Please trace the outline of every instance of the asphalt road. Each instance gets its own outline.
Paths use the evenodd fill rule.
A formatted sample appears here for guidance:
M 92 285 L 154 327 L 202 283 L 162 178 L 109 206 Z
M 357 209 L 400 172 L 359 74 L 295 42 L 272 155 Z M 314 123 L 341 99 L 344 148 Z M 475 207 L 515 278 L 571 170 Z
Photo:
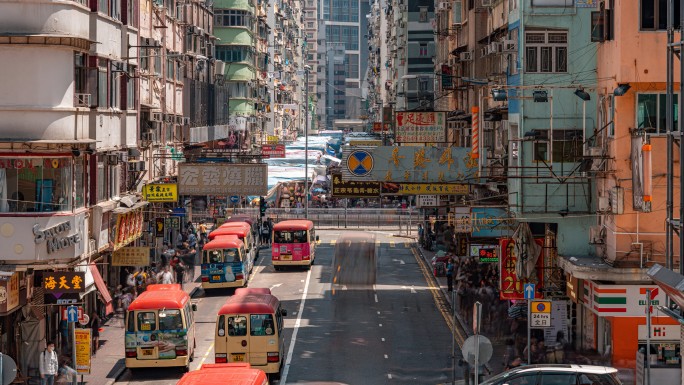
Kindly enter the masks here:
M 281 380 L 275 384 L 347 384 L 351 385 L 396 384 L 437 384 L 449 382 L 451 378 L 451 333 L 434 301 L 433 292 L 429 287 L 415 255 L 404 239 L 392 237 L 389 233 L 376 232 L 357 235 L 358 239 L 374 235 L 377 273 L 374 284 L 331 285 L 336 274 L 351 266 L 358 270 L 361 259 L 335 257 L 336 244 L 340 235 L 350 236 L 347 231 L 317 231 L 321 241 L 317 249 L 315 264 L 311 270 L 291 269 L 275 272 L 270 262 L 270 249 L 262 249 L 250 282 L 249 287 L 269 287 L 289 312 L 285 320 L 287 356 Z M 195 370 L 203 363 L 214 363 L 213 341 L 216 313 L 231 291 L 211 292 L 200 291 L 193 300 L 197 305 L 197 351 L 190 369 Z M 133 385 L 173 385 L 183 375 L 179 369 L 150 369 L 125 373 L 117 382 Z M 369 247 L 359 247 L 351 242 L 343 253 L 368 253 Z

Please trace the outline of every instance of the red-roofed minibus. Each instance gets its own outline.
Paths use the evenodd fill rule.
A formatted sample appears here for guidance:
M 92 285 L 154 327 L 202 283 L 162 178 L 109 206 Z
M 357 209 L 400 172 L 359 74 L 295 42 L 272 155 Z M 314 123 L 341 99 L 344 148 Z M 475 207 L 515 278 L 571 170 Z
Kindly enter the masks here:
M 270 295 L 272 294 L 270 289 L 266 288 L 239 288 L 235 290 L 234 295 L 255 294 L 265 294 Z
M 253 367 L 263 370 L 270 376 L 275 379 L 279 378 L 284 360 L 285 351 L 283 329 L 283 316 L 287 315 L 286 310 L 282 309 L 278 298 L 269 294 L 256 293 L 252 291 L 230 297 L 218 312 L 216 328 L 215 345 L 215 363 L 248 363 Z
M 308 220 L 285 220 L 274 225 L 273 229 L 272 252 L 272 263 L 275 269 L 279 271 L 282 266 L 303 266 L 308 269 L 314 263 L 315 255 L 315 249 L 318 238 L 315 234 L 314 223 Z
M 249 274 L 252 264 L 247 255 L 243 242 L 235 235 L 225 235 L 216 237 L 203 246 L 201 269 L 201 273 L 202 289 L 209 289 L 237 287 L 246 286 L 249 278 Z
M 125 364 L 127 368 L 160 367 L 184 367 L 187 371 L 195 348 L 195 325 L 193 312 L 196 311 L 196 306 L 191 304 L 190 297 L 179 284 L 154 284 L 148 286 L 146 291 L 142 293 L 129 305 L 126 316 L 125 349 Z
M 203 364 L 199 369 L 186 374 L 178 381 L 176 385 L 269 385 L 267 375 L 262 370 L 251 368 L 250 364 L 244 363 L 239 364 L 233 363 L 228 363 L 224 364 Z
M 243 242 L 250 261 L 254 261 L 258 255 L 258 249 L 256 246 L 256 241 L 249 224 L 245 222 L 233 222 L 220 227 L 212 232 L 207 236 L 211 240 L 219 236 L 228 235 L 237 235 Z

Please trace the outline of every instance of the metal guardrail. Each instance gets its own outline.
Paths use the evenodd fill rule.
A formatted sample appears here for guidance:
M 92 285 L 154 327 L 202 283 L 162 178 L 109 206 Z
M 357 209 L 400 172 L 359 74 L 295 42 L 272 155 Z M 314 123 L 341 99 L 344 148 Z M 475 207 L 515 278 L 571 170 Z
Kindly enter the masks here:
M 314 221 L 319 228 L 344 229 L 380 229 L 406 231 L 415 229 L 421 219 L 420 213 L 414 210 L 402 209 L 358 208 L 308 208 L 308 219 Z M 305 219 L 305 208 L 268 208 L 265 214 L 275 222 L 291 219 Z M 257 218 L 259 213 L 257 208 L 239 208 L 234 210 L 234 214 L 247 214 Z

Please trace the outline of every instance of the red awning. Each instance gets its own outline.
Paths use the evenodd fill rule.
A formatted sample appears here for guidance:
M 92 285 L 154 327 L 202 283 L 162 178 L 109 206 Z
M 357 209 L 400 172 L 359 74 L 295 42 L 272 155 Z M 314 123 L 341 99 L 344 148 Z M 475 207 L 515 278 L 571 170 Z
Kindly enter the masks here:
M 106 315 L 110 314 L 114 312 L 114 310 L 112 302 L 112 298 L 104 281 L 97 267 L 93 262 L 89 266 L 96 286 L 98 289 L 100 295 L 99 297 L 106 305 Z

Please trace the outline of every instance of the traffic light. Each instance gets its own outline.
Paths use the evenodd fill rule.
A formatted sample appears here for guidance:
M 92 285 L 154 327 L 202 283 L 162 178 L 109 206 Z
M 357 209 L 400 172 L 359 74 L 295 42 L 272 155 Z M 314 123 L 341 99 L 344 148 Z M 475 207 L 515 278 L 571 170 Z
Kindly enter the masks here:
M 261 217 L 265 216 L 267 208 L 266 201 L 265 197 L 261 196 L 263 197 L 260 197 L 260 215 Z

